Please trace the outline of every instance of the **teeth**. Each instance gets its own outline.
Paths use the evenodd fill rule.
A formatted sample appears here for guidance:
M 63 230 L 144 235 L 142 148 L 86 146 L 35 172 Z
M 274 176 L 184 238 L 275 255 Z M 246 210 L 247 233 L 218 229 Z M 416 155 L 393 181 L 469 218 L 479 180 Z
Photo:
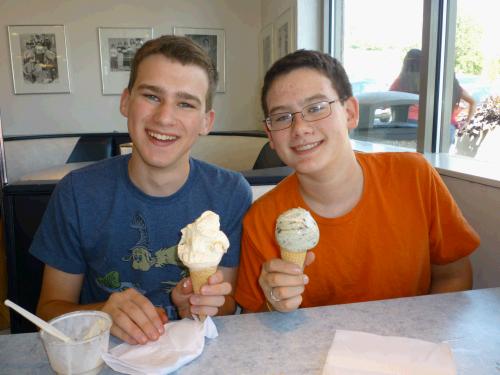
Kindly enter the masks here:
M 170 136 L 157 133 L 152 132 L 148 132 L 149 135 L 154 138 L 163 141 L 170 140 L 174 140 L 178 137 L 172 136 Z
M 317 146 L 321 142 L 316 142 L 314 143 L 313 143 L 302 145 L 295 147 L 297 151 L 303 151 L 311 149 Z

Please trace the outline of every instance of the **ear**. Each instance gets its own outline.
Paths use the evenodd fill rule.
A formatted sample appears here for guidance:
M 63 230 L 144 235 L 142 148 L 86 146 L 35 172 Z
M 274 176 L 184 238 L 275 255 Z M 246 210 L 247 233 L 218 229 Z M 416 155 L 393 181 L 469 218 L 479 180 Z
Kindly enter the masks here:
M 128 117 L 128 107 L 130 95 L 128 88 L 125 88 L 122 93 L 120 100 L 120 110 L 121 114 L 125 117 Z
M 215 117 L 215 111 L 212 109 L 204 114 L 203 122 L 200 130 L 199 135 L 206 135 L 213 129 Z
M 358 126 L 359 116 L 359 103 L 356 98 L 352 96 L 352 97 L 348 98 L 344 103 L 344 107 L 346 111 L 347 117 L 347 128 L 350 129 L 354 129 Z
M 264 129 L 267 136 L 269 140 L 270 147 L 274 150 L 275 149 L 272 136 L 272 131 L 271 133 L 264 122 Z

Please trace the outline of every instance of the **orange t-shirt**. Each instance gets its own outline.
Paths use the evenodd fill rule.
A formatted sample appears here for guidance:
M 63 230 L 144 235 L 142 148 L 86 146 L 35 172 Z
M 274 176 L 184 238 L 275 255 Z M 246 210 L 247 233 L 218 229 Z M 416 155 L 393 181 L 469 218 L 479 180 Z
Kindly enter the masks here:
M 355 155 L 364 173 L 364 189 L 360 202 L 348 213 L 338 218 L 325 218 L 317 215 L 306 205 L 299 192 L 297 175 L 291 175 L 254 203 L 244 219 L 243 227 L 241 259 L 235 296 L 238 303 L 249 311 L 259 311 L 266 300 L 258 282 L 262 264 L 270 259 L 279 257 L 279 249 L 274 235 L 276 218 L 283 212 L 293 207 L 302 207 L 309 210 L 318 224 L 320 231 L 320 241 L 313 250 L 316 256 L 315 261 L 304 270 L 310 280 L 303 294 L 302 307 L 308 307 L 428 294 L 430 288 L 431 276 L 431 264 L 447 264 L 468 255 L 479 246 L 479 237 L 466 221 L 437 172 L 417 153 L 373 153 Z

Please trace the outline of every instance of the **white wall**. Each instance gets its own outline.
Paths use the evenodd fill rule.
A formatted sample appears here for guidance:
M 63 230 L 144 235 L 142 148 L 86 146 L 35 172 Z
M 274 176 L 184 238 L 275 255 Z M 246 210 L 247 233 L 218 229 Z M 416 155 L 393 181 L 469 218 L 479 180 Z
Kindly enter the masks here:
M 479 248 L 471 257 L 474 270 L 474 288 L 500 287 L 500 188 L 456 178 L 442 175 L 443 179 L 462 211 L 467 220 L 478 233 L 481 239 L 481 244 Z
M 215 96 L 216 119 L 215 130 L 245 130 L 260 129 L 258 103 L 258 36 L 261 26 L 261 10 L 259 1 L 235 0 L 87 0 L 22 0 L 0 0 L 0 108 L 4 135 L 20 135 L 64 133 L 126 131 L 126 121 L 118 112 L 119 96 L 102 96 L 97 27 L 153 27 L 155 36 L 172 33 L 172 26 L 216 28 L 224 28 L 226 37 L 226 92 Z M 7 30 L 7 25 L 38 25 L 65 24 L 71 86 L 71 94 L 45 94 L 13 95 L 13 88 Z
M 275 22 L 278 17 L 288 9 L 292 8 L 295 14 L 296 4 L 297 0 L 261 0 L 261 9 L 262 25 L 264 26 L 269 24 Z
M 304 48 L 305 49 L 322 50 L 323 42 L 322 32 L 323 28 L 323 1 L 319 0 L 297 0 L 297 9 L 296 16 L 297 34 L 296 38 L 297 42 L 297 48 L 300 49 Z
M 322 40 L 323 0 L 261 0 L 262 24 L 264 26 L 275 22 L 277 18 L 289 8 L 292 10 L 294 30 L 292 41 L 293 40 L 293 49 L 322 49 Z

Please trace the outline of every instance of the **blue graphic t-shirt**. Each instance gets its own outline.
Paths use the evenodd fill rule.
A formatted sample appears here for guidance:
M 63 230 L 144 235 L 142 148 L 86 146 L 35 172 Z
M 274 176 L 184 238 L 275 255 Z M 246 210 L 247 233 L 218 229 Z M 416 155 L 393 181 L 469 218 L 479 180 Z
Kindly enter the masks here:
M 175 312 L 170 299 L 170 290 L 188 273 L 177 256 L 177 245 L 181 237 L 181 229 L 192 222 L 206 210 L 211 210 L 220 216 L 222 231 L 229 237 L 230 247 L 219 265 L 226 267 L 238 266 L 239 260 L 242 219 L 251 202 L 251 191 L 249 185 L 242 175 L 195 159 L 190 159 L 190 173 L 187 181 L 177 192 L 168 197 L 153 197 L 145 194 L 134 185 L 129 178 L 127 168 L 130 155 L 108 159 L 72 172 L 63 178 L 56 187 L 30 249 L 30 253 L 51 267 L 68 273 L 85 274 L 79 302 L 85 304 L 105 301 L 111 293 L 133 287 L 151 300 L 154 305 L 164 307 L 171 319 L 175 318 Z

